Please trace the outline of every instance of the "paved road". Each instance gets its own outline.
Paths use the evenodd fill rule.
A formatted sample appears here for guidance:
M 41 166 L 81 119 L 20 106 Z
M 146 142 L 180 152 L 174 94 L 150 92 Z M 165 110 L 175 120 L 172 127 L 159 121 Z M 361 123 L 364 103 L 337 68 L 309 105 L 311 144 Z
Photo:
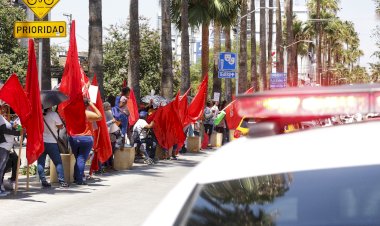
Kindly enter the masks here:
M 21 183 L 20 192 L 16 195 L 11 195 L 5 198 L 0 198 L 0 225 L 12 226 L 15 225 L 45 225 L 66 225 L 70 226 L 83 225 L 141 225 L 149 214 L 174 185 L 196 165 L 214 152 L 211 150 L 195 154 L 189 153 L 179 156 L 179 160 L 163 160 L 153 166 L 148 166 L 141 164 L 135 164 L 132 170 L 119 171 L 96 176 L 95 180 L 90 182 L 88 186 L 72 186 L 68 189 L 53 188 L 51 189 L 41 189 L 38 182 L 32 182 L 30 191 L 24 191 L 25 184 Z

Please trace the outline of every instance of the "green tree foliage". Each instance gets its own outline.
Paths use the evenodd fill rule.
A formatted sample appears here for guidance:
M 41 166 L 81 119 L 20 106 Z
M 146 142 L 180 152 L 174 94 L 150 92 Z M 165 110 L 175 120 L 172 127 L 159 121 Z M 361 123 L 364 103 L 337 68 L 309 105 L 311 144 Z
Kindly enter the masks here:
M 21 47 L 18 40 L 13 37 L 13 28 L 15 21 L 20 21 L 24 20 L 26 16 L 24 10 L 20 8 L 12 6 L 7 0 L 0 0 L 0 65 L 0 79 L 4 81 L 13 73 L 17 73 L 23 81 L 26 75 L 27 61 L 27 49 Z
M 111 25 L 107 30 L 108 32 L 104 45 L 104 87 L 106 96 L 112 95 L 114 96 L 119 94 L 123 81 L 127 79 L 129 52 L 129 20 L 120 24 Z M 149 27 L 148 19 L 141 17 L 140 20 L 140 81 L 141 95 L 144 96 L 150 93 L 152 89 L 159 94 L 160 84 L 160 35 L 158 31 Z M 177 87 L 179 82 L 177 80 Z

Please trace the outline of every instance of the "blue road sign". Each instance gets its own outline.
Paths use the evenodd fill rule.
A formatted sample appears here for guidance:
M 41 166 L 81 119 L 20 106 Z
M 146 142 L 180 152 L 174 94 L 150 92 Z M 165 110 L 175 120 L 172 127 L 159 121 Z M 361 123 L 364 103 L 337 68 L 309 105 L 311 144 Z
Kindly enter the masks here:
M 219 71 L 225 71 L 223 70 L 230 71 L 235 71 L 236 69 L 237 58 L 235 57 L 237 56 L 236 53 L 228 52 L 221 52 L 219 55 L 219 67 L 218 65 Z
M 285 73 L 271 73 L 270 78 L 270 89 L 279 88 L 285 88 L 287 85 L 287 74 Z
M 218 74 L 218 78 L 235 78 L 236 76 L 236 72 L 232 71 L 219 71 Z

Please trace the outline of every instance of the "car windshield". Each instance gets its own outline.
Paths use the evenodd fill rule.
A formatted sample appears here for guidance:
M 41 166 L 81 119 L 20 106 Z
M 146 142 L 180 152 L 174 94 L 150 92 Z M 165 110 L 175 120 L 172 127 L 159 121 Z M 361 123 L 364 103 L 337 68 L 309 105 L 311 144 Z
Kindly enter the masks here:
M 380 225 L 380 181 L 376 178 L 380 178 L 380 166 L 370 166 L 342 168 L 295 172 L 261 176 L 201 185 L 199 185 L 188 201 L 176 223 L 188 225 L 275 225 L 279 226 L 284 225 L 289 226 L 306 225 L 310 226 L 319 225 Z

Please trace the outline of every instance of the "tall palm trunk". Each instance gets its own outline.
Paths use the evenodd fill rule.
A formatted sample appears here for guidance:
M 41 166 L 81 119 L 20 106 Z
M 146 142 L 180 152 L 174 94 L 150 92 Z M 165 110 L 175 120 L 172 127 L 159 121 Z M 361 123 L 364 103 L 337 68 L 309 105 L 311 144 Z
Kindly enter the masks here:
M 161 95 L 166 98 L 171 99 L 173 95 L 173 79 L 172 62 L 172 58 L 171 35 L 171 31 L 170 8 L 170 0 L 161 0 L 162 23 L 161 47 L 162 49 L 162 67 L 163 67 L 161 79 Z
M 140 99 L 141 93 L 140 95 L 139 74 L 140 51 L 139 25 L 138 16 L 138 0 L 131 0 L 130 3 L 130 28 L 129 32 L 130 42 L 130 57 L 129 62 L 130 60 L 129 68 L 130 72 L 128 75 L 128 86 L 133 88 L 136 98 L 136 99 L 139 103 L 141 98 Z
M 298 76 L 295 72 L 295 60 L 294 62 L 295 48 L 296 48 L 293 42 L 294 42 L 293 35 L 293 11 L 292 9 L 293 5 L 293 1 L 291 0 L 286 0 L 285 4 L 286 18 L 287 39 L 287 45 L 290 46 L 286 49 L 287 53 L 287 65 L 284 66 L 287 67 L 287 74 L 288 84 L 291 88 L 292 87 L 297 85 Z
M 225 79 L 225 99 L 227 100 L 227 104 L 228 103 L 232 101 L 232 83 L 231 79 Z M 227 52 L 231 52 L 231 29 L 229 26 L 224 28 L 225 42 L 226 53 Z
M 273 36 L 273 9 L 269 9 L 268 14 L 268 51 L 267 60 L 268 58 L 268 73 L 269 75 L 272 71 L 272 62 L 273 62 L 272 58 L 272 54 Z M 269 4 L 268 6 L 273 8 L 273 0 L 269 0 Z
M 42 40 L 42 70 L 41 85 L 40 89 L 43 90 L 50 90 L 51 88 L 51 66 L 50 39 L 40 39 L 39 45 L 40 45 Z M 47 21 L 48 21 L 48 16 L 47 16 L 42 20 Z
M 317 83 L 322 84 L 321 73 L 321 47 L 322 41 L 321 43 L 322 36 L 322 32 L 321 27 L 319 22 L 316 23 L 316 28 L 317 32 L 316 33 L 317 37 L 316 38 L 317 42 L 316 61 L 316 77 Z M 317 6 L 316 12 L 317 20 L 320 19 L 321 1 L 322 0 L 316 0 L 317 2 Z
M 218 78 L 218 64 L 219 54 L 221 50 L 221 26 L 218 22 L 214 22 L 214 44 L 213 63 L 213 89 L 212 93 L 216 93 L 215 92 L 221 93 L 221 79 Z
M 256 51 L 257 53 L 256 33 L 256 15 L 257 14 L 253 13 L 251 15 L 251 24 L 250 22 L 251 30 L 251 79 L 252 87 L 254 87 L 255 91 L 259 91 L 260 87 L 259 82 L 259 78 L 257 72 L 257 56 Z M 255 10 L 255 1 L 253 0 L 251 0 L 251 7 L 250 11 Z
M 201 75 L 202 81 L 205 76 L 208 76 L 208 72 L 209 66 L 208 68 L 209 58 L 209 24 L 210 23 L 206 22 L 202 24 L 202 50 L 201 54 L 202 62 L 202 77 Z
M 281 5 L 280 0 L 276 0 L 276 8 L 277 6 L 276 13 L 276 71 L 279 72 L 284 72 L 284 57 L 283 59 L 284 50 L 282 46 L 283 45 L 282 28 L 281 8 Z
M 266 63 L 266 17 L 265 0 L 260 0 L 260 77 L 262 78 L 262 82 L 261 87 L 265 90 L 268 86 L 267 82 Z
M 102 33 L 102 0 L 90 0 L 89 3 L 89 55 L 88 59 L 89 63 L 89 75 L 92 76 L 96 75 L 98 83 L 101 96 L 104 97 L 103 74 L 103 56 Z
M 189 24 L 188 11 L 189 1 L 187 0 L 182 0 L 181 3 L 181 83 L 180 90 L 181 94 L 184 94 L 190 87 L 190 64 L 189 45 L 189 34 L 188 30 Z
M 245 16 L 247 13 L 247 0 L 243 0 L 242 2 L 241 11 L 241 15 L 243 15 L 244 17 L 241 18 L 240 25 L 240 30 L 241 28 L 240 35 L 240 43 L 239 58 L 238 56 L 239 62 L 239 68 L 238 75 L 239 77 L 238 92 L 241 93 L 245 92 L 247 88 L 247 16 Z

